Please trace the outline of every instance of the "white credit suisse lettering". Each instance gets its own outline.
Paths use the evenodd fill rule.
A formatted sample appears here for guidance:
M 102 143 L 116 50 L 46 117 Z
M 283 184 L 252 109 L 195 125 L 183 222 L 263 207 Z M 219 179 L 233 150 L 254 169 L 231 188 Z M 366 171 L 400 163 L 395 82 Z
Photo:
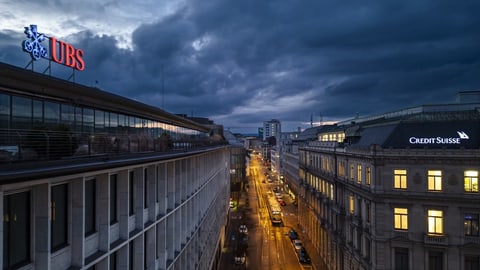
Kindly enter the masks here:
M 434 137 L 424 138 L 410 137 L 409 139 L 409 143 L 412 144 L 460 144 L 460 138 L 450 138 Z

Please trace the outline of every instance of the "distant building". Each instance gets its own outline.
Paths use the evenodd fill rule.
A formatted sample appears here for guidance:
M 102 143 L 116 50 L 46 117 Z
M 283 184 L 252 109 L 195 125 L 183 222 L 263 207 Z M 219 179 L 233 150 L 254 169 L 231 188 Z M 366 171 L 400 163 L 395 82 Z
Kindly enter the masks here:
M 464 103 L 420 106 L 363 118 L 357 118 L 318 130 L 318 139 L 299 148 L 300 189 L 299 194 L 299 222 L 330 269 L 458 269 L 463 270 L 480 269 L 480 206 L 479 185 L 480 159 L 480 103 Z
M 0 259 L 2 269 L 216 269 L 224 241 L 230 189 L 230 148 L 222 138 L 222 134 L 189 119 L 168 113 L 160 109 L 93 88 L 76 84 L 0 63 L 0 195 L 3 205 L 0 209 L 3 220 L 0 247 L 3 255 Z
M 275 137 L 278 139 L 279 136 L 281 132 L 281 124 L 279 120 L 275 119 L 271 119 L 271 120 L 263 122 L 263 140 L 265 141 L 270 137 Z

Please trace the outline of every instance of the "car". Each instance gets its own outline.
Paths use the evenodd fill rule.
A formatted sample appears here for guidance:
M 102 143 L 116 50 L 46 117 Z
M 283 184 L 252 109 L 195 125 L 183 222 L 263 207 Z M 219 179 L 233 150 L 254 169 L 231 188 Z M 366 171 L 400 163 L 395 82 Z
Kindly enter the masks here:
M 297 239 L 295 239 L 294 241 L 293 239 L 293 244 L 295 248 L 295 249 L 297 252 L 300 251 L 303 246 L 303 242 L 301 240 Z
M 282 206 L 286 206 L 286 203 L 283 199 L 279 199 L 279 204 Z
M 288 234 L 291 241 L 292 239 L 292 241 L 298 239 L 298 233 L 293 229 L 291 229 Z
M 276 191 L 275 195 L 277 199 L 279 199 L 283 198 L 283 195 L 281 193 L 277 192 Z
M 305 248 L 306 247 L 302 247 L 298 253 L 298 258 L 301 263 L 303 263 L 307 264 L 311 263 L 311 260 Z
M 239 232 L 242 233 L 246 234 L 248 233 L 248 229 L 246 225 L 244 224 L 243 224 L 239 226 Z
M 237 249 L 237 251 L 235 253 L 234 261 L 236 265 L 240 265 L 245 263 L 246 259 L 246 253 L 244 249 Z
M 273 192 L 278 192 L 278 186 L 277 188 L 276 186 L 272 188 Z

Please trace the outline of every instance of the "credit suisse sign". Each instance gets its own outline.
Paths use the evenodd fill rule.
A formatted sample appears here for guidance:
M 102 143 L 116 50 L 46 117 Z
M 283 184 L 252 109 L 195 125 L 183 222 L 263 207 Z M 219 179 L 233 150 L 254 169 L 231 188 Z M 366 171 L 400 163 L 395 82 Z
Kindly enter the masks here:
M 469 136 L 463 131 L 457 131 L 458 137 L 410 137 L 409 139 L 409 143 L 412 144 L 421 144 L 425 145 L 434 144 L 460 144 L 462 139 L 463 140 L 468 140 Z
M 83 58 L 84 54 L 83 50 L 79 49 L 68 43 L 58 40 L 53 37 L 48 37 L 37 31 L 37 25 L 30 25 L 29 27 L 25 27 L 24 33 L 26 34 L 28 39 L 24 40 L 22 46 L 24 51 L 30 53 L 32 60 L 38 60 L 41 58 L 45 58 L 53 61 L 59 64 L 67 66 L 80 71 L 85 70 L 85 63 Z M 41 43 L 47 39 L 49 40 L 49 51 L 48 52 L 47 48 Z M 49 56 L 49 52 L 50 51 L 50 58 Z

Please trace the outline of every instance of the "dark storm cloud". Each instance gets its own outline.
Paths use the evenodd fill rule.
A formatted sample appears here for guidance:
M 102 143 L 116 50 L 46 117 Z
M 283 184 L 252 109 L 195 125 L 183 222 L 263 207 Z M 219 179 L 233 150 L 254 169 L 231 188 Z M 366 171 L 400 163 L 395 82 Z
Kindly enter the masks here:
M 310 117 L 336 120 L 355 116 L 379 113 L 423 104 L 452 102 L 457 91 L 478 89 L 480 85 L 480 37 L 478 33 L 480 18 L 476 13 L 480 7 L 480 1 L 470 1 L 376 1 L 237 1 L 213 0 L 209 1 L 188 1 L 173 13 L 154 22 L 142 25 L 132 32 L 132 49 L 119 49 L 118 40 L 111 35 L 97 35 L 87 30 L 67 38 L 84 49 L 87 68 L 79 77 L 82 83 L 99 87 L 174 112 L 214 118 L 226 126 L 259 126 L 264 121 L 275 117 L 293 128 L 310 121 Z M 77 30 L 86 28 L 71 21 Z M 106 11 L 106 4 L 99 4 L 99 10 Z

